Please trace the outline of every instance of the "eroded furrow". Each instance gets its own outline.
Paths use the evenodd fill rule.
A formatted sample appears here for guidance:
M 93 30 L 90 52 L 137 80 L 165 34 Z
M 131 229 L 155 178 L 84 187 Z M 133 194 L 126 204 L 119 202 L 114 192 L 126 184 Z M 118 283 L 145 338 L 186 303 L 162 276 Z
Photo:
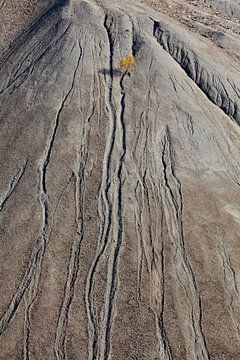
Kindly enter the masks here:
M 86 301 L 89 327 L 89 360 L 96 360 L 99 348 L 99 334 L 100 330 L 99 325 L 95 311 L 94 300 L 94 290 L 96 271 L 107 246 L 112 222 L 112 203 L 110 199 L 111 175 L 111 166 L 116 134 L 116 112 L 113 101 L 113 46 L 114 46 L 107 23 L 109 17 L 105 16 L 104 27 L 106 29 L 109 42 L 109 63 L 110 77 L 108 81 L 106 79 L 106 95 L 105 100 L 109 117 L 108 132 L 103 162 L 102 175 L 99 193 L 98 208 L 100 223 L 100 227 L 98 241 L 98 247 L 96 255 L 92 263 L 88 276 L 86 286 Z
M 135 205 L 136 226 L 139 242 L 139 250 L 140 254 L 144 254 L 144 258 L 150 278 L 150 307 L 155 316 L 156 335 L 158 342 L 158 353 L 163 360 L 171 360 L 172 358 L 171 348 L 166 334 L 164 322 L 165 288 L 165 262 L 164 247 L 163 224 L 163 212 L 160 193 L 157 183 L 152 182 L 150 173 L 148 173 L 147 180 L 143 177 L 138 187 L 139 189 L 135 194 L 136 198 Z M 140 272 L 138 282 L 138 297 L 141 305 L 141 292 L 140 288 L 142 279 L 143 258 L 140 258 L 139 264 Z M 158 225 L 156 228 L 153 224 L 153 217 Z
M 150 308 L 154 315 L 155 321 L 155 334 L 157 341 L 157 353 L 162 360 L 172 360 L 172 354 L 171 349 L 165 328 L 164 319 L 165 297 L 165 256 L 163 226 L 163 207 L 161 195 L 161 186 L 158 180 L 159 176 L 159 167 L 156 165 L 150 149 L 156 149 L 156 134 L 155 132 L 157 116 L 157 111 L 152 119 L 151 114 L 151 103 L 152 97 L 157 95 L 154 88 L 154 81 L 151 77 L 151 72 L 152 60 L 149 67 L 149 73 L 148 86 L 146 90 L 146 98 L 145 110 L 140 113 L 140 118 L 137 124 L 136 134 L 133 143 L 133 149 L 131 153 L 132 159 L 134 165 L 137 181 L 134 192 L 135 225 L 138 242 L 138 253 L 137 300 L 140 307 L 144 306 L 146 279 L 147 275 L 149 286 L 149 300 Z
M 49 29 L 48 33 L 44 36 L 42 40 L 40 41 L 32 48 L 30 53 L 24 56 L 17 68 L 10 76 L 6 85 L 0 90 L 0 94 L 4 93 L 11 88 L 15 90 L 24 84 L 24 83 L 29 77 L 32 73 L 36 67 L 36 65 L 60 43 L 64 40 L 67 33 L 71 25 L 72 24 L 68 24 L 62 33 L 59 34 L 58 27 L 61 25 L 57 22 L 53 27 Z
M 111 333 L 114 314 L 114 307 L 117 288 L 118 276 L 118 265 L 119 257 L 123 236 L 122 211 L 122 172 L 126 149 L 126 137 L 124 120 L 125 106 L 125 92 L 123 82 L 126 74 L 123 74 L 119 81 L 114 81 L 114 73 L 113 62 L 115 38 L 113 30 L 113 18 L 106 14 L 104 22 L 104 26 L 107 36 L 109 47 L 109 79 L 107 80 L 105 73 L 106 87 L 106 95 L 105 99 L 109 120 L 108 131 L 102 169 L 102 178 L 100 186 L 98 206 L 100 225 L 97 252 L 89 273 L 87 281 L 86 294 L 86 301 L 88 313 L 90 342 L 89 351 L 89 359 L 109 359 L 111 346 Z M 104 303 L 101 308 L 101 315 L 98 317 L 95 305 L 95 284 L 98 268 L 103 261 L 106 260 L 107 270 L 106 286 Z
M 125 92 L 123 83 L 125 75 L 124 73 L 120 80 L 121 97 L 120 104 L 120 110 L 117 115 L 117 126 L 119 134 L 118 145 L 119 143 L 120 150 L 117 161 L 116 170 L 115 193 L 115 201 L 114 212 L 113 216 L 114 220 L 113 239 L 114 237 L 115 242 L 113 250 L 112 263 L 109 268 L 108 273 L 108 277 L 109 281 L 107 291 L 107 296 L 105 306 L 105 317 L 104 322 L 105 326 L 104 331 L 104 349 L 103 356 L 104 360 L 106 360 L 109 358 L 111 342 L 111 331 L 113 319 L 114 306 L 114 302 L 117 288 L 118 273 L 117 275 L 118 267 L 119 255 L 122 242 L 123 234 L 122 209 L 122 172 L 123 164 L 126 152 L 126 135 L 124 119 L 125 111 Z
M 162 190 L 162 195 L 164 202 L 164 211 L 169 234 L 174 247 L 174 267 L 178 281 L 181 286 L 184 290 L 190 306 L 189 319 L 191 329 L 189 332 L 190 345 L 193 358 L 205 360 L 210 358 L 207 347 L 201 324 L 202 317 L 201 300 L 192 268 L 188 259 L 185 247 L 185 242 L 182 218 L 183 206 L 183 201 L 180 181 L 176 176 L 174 166 L 174 157 L 171 142 L 170 132 L 167 125 L 162 145 L 162 154 L 163 180 L 164 186 Z
M 0 336 L 1 336 L 8 326 L 16 313 L 23 297 L 30 284 L 32 278 L 36 272 L 36 269 L 37 265 L 42 257 L 42 251 L 43 247 L 42 240 L 43 239 L 39 238 L 38 239 L 32 251 L 32 252 L 29 264 L 24 276 L 16 292 L 13 297 L 11 302 L 4 314 L 1 318 L 0 321 Z
M 24 295 L 25 303 L 25 308 L 24 331 L 24 339 L 23 350 L 24 360 L 30 360 L 29 345 L 30 334 L 31 316 L 31 308 L 37 296 L 38 292 L 39 281 L 40 279 L 42 262 L 45 250 L 46 243 L 44 238 L 39 238 L 40 246 L 38 256 L 36 260 L 30 281 L 28 286 Z
M 25 359 L 29 359 L 28 344 L 30 328 L 31 309 L 38 293 L 39 279 L 40 281 L 42 263 L 47 242 L 49 227 L 49 203 L 47 191 L 46 176 L 49 163 L 61 115 L 65 105 L 72 91 L 78 66 L 80 61 L 82 51 L 80 48 L 80 53 L 75 70 L 74 70 L 72 82 L 69 90 L 64 97 L 56 116 L 54 126 L 45 152 L 38 170 L 39 176 L 39 201 L 42 211 L 42 223 L 38 240 L 34 246 L 28 268 L 19 287 L 10 304 L 7 310 L 0 321 L 0 334 L 4 331 L 18 309 L 20 303 L 24 294 L 26 293 L 26 305 L 24 327 L 25 340 L 24 341 L 24 353 Z
M 177 61 L 185 72 L 214 104 L 218 106 L 224 113 L 239 124 L 240 124 L 240 113 L 239 96 L 234 89 L 238 89 L 236 84 L 232 80 L 230 85 L 229 79 L 225 75 L 221 74 L 209 64 L 208 64 L 182 41 L 163 27 L 160 22 L 152 20 L 154 22 L 153 35 L 166 52 L 170 54 L 175 61 Z
M 218 249 L 221 260 L 223 275 L 223 279 L 225 288 L 229 298 L 229 303 L 228 305 L 230 312 L 231 319 L 235 327 L 237 336 L 240 342 L 240 295 L 236 275 L 235 271 L 231 263 L 231 259 L 229 253 L 227 241 L 225 238 L 223 230 L 222 229 L 218 231 L 218 238 L 220 245 Z
M 83 237 L 83 209 L 84 177 L 83 171 L 86 165 L 80 162 L 79 171 L 75 175 L 75 202 L 76 224 L 76 237 L 73 242 L 71 250 L 69 263 L 68 268 L 68 276 L 65 288 L 65 291 L 61 308 L 58 320 L 54 350 L 55 348 L 55 356 L 57 360 L 61 360 L 66 358 L 65 347 L 66 335 L 68 320 L 68 316 L 70 308 L 74 295 L 75 285 L 79 269 L 80 259 L 79 261 L 80 255 L 81 245 Z
M 151 88 L 148 88 L 147 95 L 147 103 L 146 110 L 142 112 L 140 118 L 139 131 L 136 137 L 133 148 L 133 160 L 138 181 L 135 188 L 135 197 L 134 201 L 135 207 L 136 229 L 138 237 L 138 251 L 139 255 L 138 272 L 138 293 L 137 298 L 141 304 L 142 282 L 144 262 L 145 262 L 149 273 L 151 273 L 151 256 L 149 256 L 149 248 L 148 239 L 151 235 L 151 227 L 149 227 L 150 211 L 148 197 L 148 188 L 146 179 L 149 170 L 150 162 L 148 158 L 149 138 L 149 128 L 150 124 L 148 123 L 149 117 L 148 118 L 150 100 Z M 139 156 L 137 148 L 141 142 L 143 149 L 141 157 Z
M 27 54 L 24 54 L 23 58 L 18 62 L 17 67 L 12 73 L 6 86 L 9 87 L 22 76 L 25 72 L 29 74 L 29 68 L 33 66 L 32 59 L 36 58 L 34 62 L 38 61 L 39 55 L 40 53 L 40 58 L 43 57 L 41 54 L 45 54 L 47 50 L 51 48 L 48 46 L 46 47 L 47 44 L 50 44 L 52 49 L 54 42 L 54 47 L 64 38 L 67 33 L 69 29 L 71 24 L 67 25 L 66 29 L 62 33 L 58 35 L 58 31 L 61 21 L 59 21 L 53 25 L 40 41 L 36 42 Z
M 1 212 L 6 204 L 6 203 L 13 193 L 17 187 L 26 169 L 27 163 L 27 159 L 23 164 L 22 166 L 14 176 L 10 182 L 8 188 L 5 193 L 3 193 L 0 197 L 0 212 Z
M 91 125 L 91 120 L 94 115 L 96 107 L 96 103 L 94 98 L 95 90 L 95 83 L 93 81 L 91 101 L 93 105 L 92 109 L 90 109 L 90 113 L 85 120 L 82 127 L 81 142 L 81 146 L 78 154 L 77 167 L 75 174 L 76 183 L 75 186 L 75 208 L 76 236 L 72 244 L 68 269 L 68 276 L 65 288 L 65 292 L 59 316 L 55 341 L 55 355 L 57 360 L 61 360 L 66 358 L 65 346 L 68 321 L 70 307 L 74 298 L 75 286 L 79 270 L 81 247 L 84 236 L 84 220 L 83 216 L 85 200 L 85 171 L 89 155 L 89 144 Z
M 132 160 L 134 168 L 136 173 L 137 181 L 134 190 L 134 205 L 135 225 L 138 243 L 138 257 L 137 296 L 137 300 L 140 306 L 142 300 L 142 283 L 144 260 L 148 266 L 147 256 L 144 243 L 143 234 L 143 222 L 142 224 L 143 216 L 143 208 L 142 199 L 144 199 L 144 181 L 146 174 L 146 156 L 145 151 L 147 148 L 146 120 L 147 116 L 145 111 L 141 111 L 140 117 L 138 126 L 136 130 L 136 134 L 133 141 L 133 147 L 131 153 Z M 138 147 L 143 141 L 143 150 L 142 155 L 143 156 L 139 156 L 138 151 Z M 149 97 L 150 91 L 148 91 L 148 103 L 149 101 Z M 140 163 L 139 167 L 138 165 L 139 161 Z
M 62 101 L 56 116 L 54 125 L 48 145 L 43 158 L 42 163 L 39 168 L 40 183 L 39 188 L 39 200 L 42 210 L 42 226 L 40 238 L 41 238 L 42 250 L 42 256 L 37 264 L 37 270 L 31 280 L 29 288 L 26 295 L 28 299 L 27 304 L 27 309 L 25 317 L 24 329 L 25 337 L 25 348 L 26 360 L 29 360 L 28 343 L 29 336 L 30 330 L 30 321 L 31 309 L 37 297 L 40 277 L 41 275 L 42 263 L 48 239 L 49 231 L 49 202 L 47 190 L 47 181 L 46 179 L 48 167 L 50 160 L 59 125 L 60 121 L 60 118 L 66 103 L 73 90 L 77 72 L 82 54 L 82 49 L 79 42 L 77 44 L 79 48 L 79 54 L 76 66 L 74 70 L 70 88 L 67 93 L 64 97 Z
M 79 50 L 79 54 L 76 66 L 74 70 L 71 84 L 70 88 L 67 93 L 64 97 L 62 101 L 59 109 L 55 118 L 55 122 L 47 148 L 43 158 L 41 166 L 39 168 L 40 183 L 39 188 L 39 200 L 42 210 L 42 226 L 40 238 L 41 238 L 42 250 L 42 255 L 39 261 L 36 265 L 38 270 L 34 275 L 31 280 L 29 288 L 26 295 L 28 299 L 27 304 L 27 309 L 25 317 L 24 329 L 25 329 L 24 333 L 26 334 L 25 341 L 25 348 L 26 360 L 30 359 L 29 358 L 28 347 L 28 342 L 30 330 L 30 317 L 31 309 L 33 305 L 38 293 L 38 289 L 41 273 L 42 263 L 49 233 L 49 202 L 47 190 L 47 180 L 46 182 L 47 171 L 58 129 L 61 115 L 65 105 L 70 95 L 73 90 L 76 76 L 82 54 L 82 50 L 80 44 L 78 43 Z
M 76 76 L 79 67 L 80 61 L 82 54 L 82 49 L 80 43 L 81 42 L 78 42 L 79 50 L 79 55 L 76 67 L 74 71 L 71 86 L 68 92 L 65 96 L 58 111 L 55 121 L 55 123 L 51 137 L 49 144 L 43 164 L 41 171 L 42 175 L 42 190 L 46 195 L 46 179 L 47 169 L 50 159 L 53 147 L 54 142 L 56 137 L 56 135 L 59 125 L 60 117 L 63 110 L 66 102 L 67 102 L 70 95 L 73 90 Z
M 154 290 L 158 288 L 160 283 L 160 297 L 157 290 L 156 292 L 154 302 L 152 303 L 157 305 L 155 311 L 156 327 L 158 330 L 160 348 L 159 352 L 162 359 L 165 360 L 172 360 L 172 353 L 168 338 L 166 332 L 164 322 L 165 295 L 165 254 L 164 247 L 163 226 L 163 209 L 161 206 L 161 224 L 160 222 L 161 230 L 161 239 L 160 260 L 155 265 L 157 271 L 155 272 L 157 276 L 157 286 L 153 286 Z M 161 272 L 161 276 L 159 276 L 159 271 Z M 161 264 L 158 271 L 159 263 Z M 160 189 L 159 192 L 160 194 Z

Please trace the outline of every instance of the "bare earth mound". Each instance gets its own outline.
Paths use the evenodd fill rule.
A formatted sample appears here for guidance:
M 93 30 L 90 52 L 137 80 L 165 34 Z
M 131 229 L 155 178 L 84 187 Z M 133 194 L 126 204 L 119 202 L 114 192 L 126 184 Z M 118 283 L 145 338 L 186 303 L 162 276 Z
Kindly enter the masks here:
M 12 11 L 7 2 L 0 1 L 2 28 L 0 40 L 0 240 L 0 359 L 23 360 L 75 359 L 102 360 L 240 360 L 240 128 L 239 18 L 236 2 L 204 1 L 171 1 L 165 2 L 149 1 L 150 8 L 140 2 L 118 1 L 71 0 L 65 1 L 19 2 L 21 9 L 11 19 Z M 136 63 L 130 75 L 119 70 L 119 60 L 130 53 L 134 55 Z M 230 22 L 232 29 L 225 29 Z M 193 10 L 199 14 L 196 19 Z

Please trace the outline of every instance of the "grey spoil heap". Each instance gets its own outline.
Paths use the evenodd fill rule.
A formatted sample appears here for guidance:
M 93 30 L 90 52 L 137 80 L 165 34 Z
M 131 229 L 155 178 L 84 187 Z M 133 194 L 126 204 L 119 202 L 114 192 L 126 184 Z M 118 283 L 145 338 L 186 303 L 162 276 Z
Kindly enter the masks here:
M 197 19 L 192 18 L 191 27 L 185 25 L 184 14 L 177 15 L 180 4 L 191 15 L 192 11 L 209 11 L 208 15 L 231 21 L 237 26 L 237 17 L 230 18 L 224 7 L 214 15 L 214 2 L 206 9 L 204 3 L 173 1 L 164 2 L 146 1 L 151 8 L 139 2 L 78 0 L 49 2 L 19 1 L 19 12 L 13 10 L 17 3 L 0 1 L 1 36 L 0 77 L 0 359 L 25 360 L 73 359 L 106 360 L 206 360 L 239 359 L 240 293 L 240 244 L 239 237 L 240 215 L 240 111 L 240 85 L 237 30 L 230 33 L 212 26 L 212 32 L 223 32 L 216 42 Z M 130 54 L 135 60 L 129 73 L 119 68 L 119 62 Z

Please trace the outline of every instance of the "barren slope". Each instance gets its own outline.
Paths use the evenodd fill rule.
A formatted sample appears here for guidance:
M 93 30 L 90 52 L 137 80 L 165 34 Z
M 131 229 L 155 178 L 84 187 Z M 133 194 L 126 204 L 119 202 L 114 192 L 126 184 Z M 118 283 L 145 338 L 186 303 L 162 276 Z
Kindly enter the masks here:
M 0 291 L 0 359 L 23 360 L 65 359 L 112 360 L 208 360 L 239 359 L 240 325 L 240 158 L 240 82 L 239 63 L 235 50 L 226 51 L 212 41 L 166 15 L 133 1 L 95 1 L 72 0 L 51 3 L 42 17 L 42 8 L 35 9 L 30 18 L 36 20 L 32 26 L 19 29 L 5 41 L 15 41 L 0 57 Z M 130 76 L 119 71 L 119 59 L 131 52 L 135 55 L 136 64 Z

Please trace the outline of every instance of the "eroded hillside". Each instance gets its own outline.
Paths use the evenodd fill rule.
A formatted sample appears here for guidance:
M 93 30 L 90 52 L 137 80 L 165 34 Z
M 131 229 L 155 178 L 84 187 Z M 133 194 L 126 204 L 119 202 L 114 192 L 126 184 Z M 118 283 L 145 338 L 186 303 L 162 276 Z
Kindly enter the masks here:
M 239 237 L 240 215 L 240 129 L 240 84 L 238 51 L 239 17 L 230 13 L 218 2 L 213 2 L 177 1 L 166 2 L 149 1 L 148 6 L 139 2 L 119 1 L 70 0 L 57 2 L 44 2 L 34 5 L 28 17 L 21 20 L 13 32 L 8 32 L 9 23 L 2 23 L 0 70 L 0 283 L 0 358 L 15 360 L 57 359 L 123 360 L 208 360 L 239 359 L 240 297 L 240 241 Z M 135 56 L 135 65 L 130 75 L 119 69 L 119 60 L 130 53 Z M 200 17 L 195 19 L 192 11 L 205 13 L 215 22 L 205 25 Z M 212 38 L 221 31 L 226 47 Z M 227 22 L 233 23 L 236 28 L 226 31 Z M 211 33 L 206 34 L 204 26 L 211 27 Z M 4 9 L 10 20 L 12 10 Z M 230 47 L 229 36 L 234 39 Z

